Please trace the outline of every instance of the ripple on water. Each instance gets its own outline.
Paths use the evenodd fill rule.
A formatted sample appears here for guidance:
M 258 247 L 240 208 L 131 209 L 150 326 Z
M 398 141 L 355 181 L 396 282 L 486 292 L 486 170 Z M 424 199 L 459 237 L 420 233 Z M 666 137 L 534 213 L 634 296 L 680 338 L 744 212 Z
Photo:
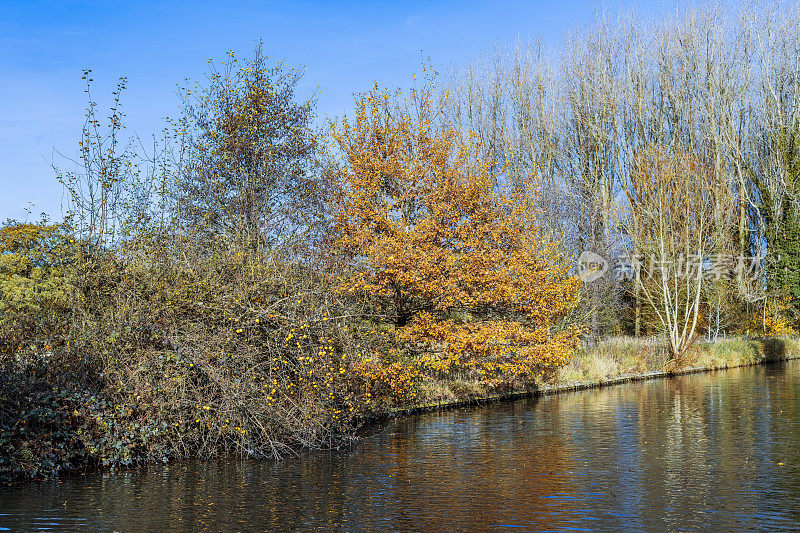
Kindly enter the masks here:
M 206 463 L 189 462 L 110 475 L 71 476 L 57 482 L 18 484 L 0 488 L 0 530 L 214 531 L 287 529 L 369 531 L 378 529 L 431 531 L 505 529 L 541 530 L 690 529 L 795 529 L 800 516 L 800 360 L 779 365 L 692 375 L 411 417 L 367 430 L 364 438 L 348 451 L 309 453 L 283 462 L 226 460 Z

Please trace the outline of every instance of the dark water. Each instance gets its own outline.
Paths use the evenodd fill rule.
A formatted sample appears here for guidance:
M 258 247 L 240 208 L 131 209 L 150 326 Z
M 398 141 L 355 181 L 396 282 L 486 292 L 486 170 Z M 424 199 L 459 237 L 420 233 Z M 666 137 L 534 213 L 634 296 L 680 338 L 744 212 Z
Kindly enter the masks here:
M 419 531 L 464 530 L 732 530 L 800 530 L 800 361 L 783 364 L 674 378 L 408 418 L 373 430 L 349 451 L 310 454 L 282 462 L 237 461 L 182 464 L 121 474 L 80 476 L 53 483 L 32 483 L 0 488 L 0 527 L 14 530 L 223 531 L 246 530 L 415 530 Z

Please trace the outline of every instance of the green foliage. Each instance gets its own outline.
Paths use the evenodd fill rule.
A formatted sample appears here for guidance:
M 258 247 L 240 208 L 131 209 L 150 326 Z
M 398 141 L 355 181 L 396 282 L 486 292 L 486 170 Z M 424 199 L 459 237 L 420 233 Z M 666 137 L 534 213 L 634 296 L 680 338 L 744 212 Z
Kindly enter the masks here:
M 30 346 L 22 346 L 35 339 L 37 349 L 48 350 L 55 344 L 63 342 L 68 335 L 67 311 L 75 294 L 75 265 L 76 251 L 74 244 L 60 226 L 47 224 L 45 220 L 38 224 L 23 224 L 7 221 L 0 229 L 0 353 L 5 356 Z
M 778 296 L 788 296 L 792 301 L 793 313 L 796 319 L 800 314 L 800 203 L 800 137 L 800 130 L 783 131 L 775 143 L 784 190 L 779 194 L 775 194 L 767 185 L 767 181 L 756 179 L 761 199 L 759 208 L 765 220 L 768 257 L 767 268 L 767 282 L 770 292 Z
M 13 369 L 5 365 L 0 371 L 0 480 L 5 481 L 20 477 L 52 477 L 65 470 L 69 470 L 84 464 L 86 459 L 78 436 L 79 422 L 70 414 L 74 408 L 82 403 L 75 395 L 52 386 L 47 381 L 48 370 L 42 365 Z

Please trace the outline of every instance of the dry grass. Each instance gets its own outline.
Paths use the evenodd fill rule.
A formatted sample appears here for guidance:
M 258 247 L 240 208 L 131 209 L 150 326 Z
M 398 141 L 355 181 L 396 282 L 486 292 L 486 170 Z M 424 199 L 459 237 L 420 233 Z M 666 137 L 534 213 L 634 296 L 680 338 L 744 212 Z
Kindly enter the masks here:
M 568 364 L 561 368 L 557 378 L 559 382 L 572 382 L 595 381 L 607 379 L 627 374 L 632 374 L 664 369 L 669 359 L 669 348 L 663 339 L 656 337 L 643 338 L 637 339 L 629 337 L 614 337 L 603 341 L 593 346 L 582 346 L 573 356 Z
M 598 381 L 626 375 L 654 371 L 675 370 L 669 356 L 669 347 L 662 337 L 635 338 L 627 337 L 614 337 L 603 341 L 593 346 L 582 346 L 573 356 L 569 363 L 559 370 L 557 381 L 561 383 Z M 715 343 L 701 342 L 691 346 L 677 370 L 688 367 L 713 368 L 726 368 L 785 358 L 790 355 L 800 355 L 800 339 L 751 339 L 737 338 L 719 341 Z
M 565 366 L 559 369 L 554 381 L 560 384 L 594 383 L 627 375 L 633 375 L 656 371 L 666 371 L 693 368 L 719 369 L 758 363 L 800 355 L 800 339 L 746 339 L 742 338 L 728 339 L 712 343 L 703 342 L 694 344 L 687 353 L 681 365 L 676 368 L 671 360 L 669 347 L 663 338 L 655 336 L 646 338 L 618 337 L 606 339 L 595 345 L 580 347 Z M 468 401 L 477 401 L 501 396 L 506 393 L 532 391 L 545 379 L 522 381 L 499 388 L 461 375 L 440 379 L 424 378 L 418 385 L 416 400 L 410 408 L 430 408 Z

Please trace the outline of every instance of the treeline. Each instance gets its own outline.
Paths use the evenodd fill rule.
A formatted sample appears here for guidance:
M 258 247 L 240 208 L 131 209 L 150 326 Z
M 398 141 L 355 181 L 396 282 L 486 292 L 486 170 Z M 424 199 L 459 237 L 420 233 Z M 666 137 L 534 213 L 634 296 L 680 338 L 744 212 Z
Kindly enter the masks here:
M 796 20 L 776 11 L 769 18 L 718 25 L 715 12 L 700 12 L 655 27 L 605 21 L 577 36 L 557 62 L 549 61 L 538 47 L 503 49 L 443 81 L 428 67 L 407 91 L 373 88 L 357 96 L 352 114 L 317 130 L 314 101 L 297 94 L 303 70 L 269 61 L 259 45 L 247 59 L 231 53 L 199 82 L 184 86 L 180 111 L 151 142 L 125 132 L 123 77 L 107 117 L 91 97 L 92 72 L 84 72 L 89 100 L 76 169 L 56 172 L 70 202 L 64 222 L 5 223 L 0 238 L 0 476 L 51 476 L 65 470 L 218 455 L 279 456 L 297 447 L 338 446 L 366 417 L 433 398 L 442 382 L 460 390 L 500 391 L 551 378 L 581 343 L 609 335 L 665 333 L 676 366 L 700 334 L 789 334 L 797 320 L 797 256 L 798 82 L 800 51 Z
M 631 335 L 666 330 L 678 355 L 698 333 L 713 339 L 725 334 L 763 334 L 789 332 L 800 316 L 800 218 L 800 36 L 796 6 L 774 6 L 759 12 L 749 7 L 734 13 L 717 8 L 696 10 L 654 24 L 623 17 L 602 20 L 569 36 L 561 54 L 552 54 L 538 43 L 502 46 L 455 73 L 451 83 L 451 116 L 481 140 L 481 155 L 508 167 L 511 177 L 538 175 L 542 222 L 575 259 L 588 250 L 611 262 L 625 257 L 631 276 L 606 276 L 585 286 L 582 317 L 594 338 L 623 334 Z

